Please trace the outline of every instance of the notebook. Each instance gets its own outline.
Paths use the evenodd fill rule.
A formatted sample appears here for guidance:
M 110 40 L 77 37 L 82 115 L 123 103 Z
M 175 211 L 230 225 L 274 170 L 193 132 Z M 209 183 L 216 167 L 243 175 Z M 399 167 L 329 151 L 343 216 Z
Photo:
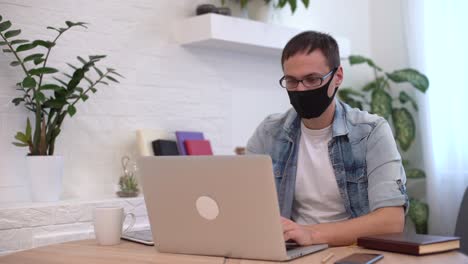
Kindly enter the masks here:
M 158 139 L 153 141 L 152 144 L 154 155 L 159 156 L 174 156 L 179 155 L 179 153 L 176 142 L 175 141 Z
M 175 132 L 177 141 L 177 145 L 179 152 L 180 155 L 187 155 L 187 154 L 184 143 L 185 140 L 204 140 L 204 137 L 202 132 L 182 131 L 177 131 Z
M 211 148 L 210 141 L 206 140 L 185 140 L 184 144 L 187 155 L 213 155 L 212 149 Z
M 372 249 L 402 253 L 414 255 L 422 255 L 427 254 L 447 251 L 460 248 L 460 239 L 457 237 L 452 237 L 428 235 L 414 234 L 396 233 L 393 234 L 370 236 L 358 238 L 357 242 L 358 246 Z

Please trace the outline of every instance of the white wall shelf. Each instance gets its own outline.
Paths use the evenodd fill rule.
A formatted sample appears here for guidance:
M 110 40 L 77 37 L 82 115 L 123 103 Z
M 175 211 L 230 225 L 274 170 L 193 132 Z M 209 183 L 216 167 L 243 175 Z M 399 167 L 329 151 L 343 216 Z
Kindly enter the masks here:
M 206 14 L 200 16 L 190 17 L 178 22 L 175 26 L 175 38 L 183 46 L 205 47 L 252 53 L 273 55 L 278 56 L 281 52 L 288 40 L 303 30 L 284 26 L 264 23 L 245 19 L 213 14 Z M 350 42 L 348 39 L 334 36 L 338 43 L 341 57 L 347 57 L 350 53 Z

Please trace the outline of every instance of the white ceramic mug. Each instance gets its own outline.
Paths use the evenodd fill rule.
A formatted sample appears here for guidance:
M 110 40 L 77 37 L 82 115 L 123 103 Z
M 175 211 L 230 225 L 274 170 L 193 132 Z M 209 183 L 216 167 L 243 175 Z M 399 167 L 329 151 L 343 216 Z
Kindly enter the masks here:
M 93 216 L 94 230 L 95 234 L 98 244 L 103 245 L 115 245 L 120 243 L 120 238 L 122 234 L 123 225 L 124 221 L 129 215 L 132 219 L 128 227 L 123 232 L 124 233 L 131 229 L 135 223 L 136 219 L 134 213 L 129 213 L 125 214 L 123 207 L 97 207 L 94 209 Z

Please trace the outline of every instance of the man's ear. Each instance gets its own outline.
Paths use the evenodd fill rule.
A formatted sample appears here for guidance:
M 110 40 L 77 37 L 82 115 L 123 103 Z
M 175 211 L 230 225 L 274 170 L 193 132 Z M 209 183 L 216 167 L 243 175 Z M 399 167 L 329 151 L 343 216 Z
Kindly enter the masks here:
M 340 86 L 342 84 L 344 76 L 343 71 L 343 69 L 341 65 L 338 68 L 338 69 L 335 75 L 336 82 L 335 82 L 337 86 Z

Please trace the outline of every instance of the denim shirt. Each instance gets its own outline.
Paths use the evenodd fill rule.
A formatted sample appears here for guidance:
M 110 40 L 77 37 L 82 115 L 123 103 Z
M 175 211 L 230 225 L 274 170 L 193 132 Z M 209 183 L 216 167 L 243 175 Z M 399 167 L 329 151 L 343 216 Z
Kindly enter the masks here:
M 407 209 L 409 205 L 405 184 L 406 177 L 398 150 L 390 127 L 387 121 L 379 116 L 355 109 L 336 99 L 334 119 L 332 125 L 332 138 L 328 144 L 328 151 L 340 194 L 343 200 L 346 211 L 353 218 L 361 216 L 382 207 L 395 206 L 403 206 Z M 246 149 L 248 154 L 266 154 L 271 156 L 281 215 L 286 218 L 291 218 L 294 198 L 299 143 L 301 134 L 300 124 L 301 120 L 293 108 L 285 113 L 268 116 L 258 127 L 253 136 L 249 139 Z

